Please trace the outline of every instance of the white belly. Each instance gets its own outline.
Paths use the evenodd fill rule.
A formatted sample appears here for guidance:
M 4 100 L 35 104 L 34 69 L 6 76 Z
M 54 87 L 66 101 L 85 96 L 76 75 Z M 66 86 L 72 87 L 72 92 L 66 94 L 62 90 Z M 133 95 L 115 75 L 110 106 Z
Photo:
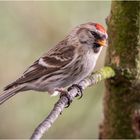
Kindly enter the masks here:
M 77 79 L 76 83 L 80 82 L 82 80 L 92 73 L 96 64 L 97 58 L 98 57 L 92 54 L 94 52 L 90 52 L 82 59 L 84 59 L 83 62 L 83 70 L 80 74 L 79 72 L 79 77 L 81 77 Z

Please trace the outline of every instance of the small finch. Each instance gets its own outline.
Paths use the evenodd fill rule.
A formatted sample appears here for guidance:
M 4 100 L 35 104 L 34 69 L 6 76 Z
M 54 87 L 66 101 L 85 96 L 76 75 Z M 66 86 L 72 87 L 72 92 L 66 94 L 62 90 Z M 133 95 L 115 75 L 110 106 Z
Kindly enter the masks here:
M 0 96 L 0 104 L 1 104 L 16 94 L 23 91 L 32 90 L 45 92 L 46 91 L 52 95 L 65 88 L 74 84 L 78 84 L 78 83 L 89 75 L 93 70 L 96 64 L 96 62 L 101 51 L 104 45 L 105 47 L 108 36 L 104 27 L 97 23 L 89 22 L 88 23 L 82 24 L 74 28 L 64 39 L 37 60 L 28 68 L 27 69 L 20 78 L 5 87 L 2 94 Z

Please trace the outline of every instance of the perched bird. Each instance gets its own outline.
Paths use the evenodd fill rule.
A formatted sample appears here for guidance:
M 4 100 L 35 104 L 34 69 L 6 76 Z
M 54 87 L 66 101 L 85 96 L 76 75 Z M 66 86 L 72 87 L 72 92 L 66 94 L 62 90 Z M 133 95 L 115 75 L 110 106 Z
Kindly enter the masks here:
M 11 97 L 18 93 L 19 92 L 30 90 L 40 91 L 44 92 L 46 91 L 51 94 L 51 95 L 61 91 L 63 89 L 74 84 L 77 84 L 82 80 L 88 76 L 92 72 L 94 68 L 99 55 L 101 51 L 103 46 L 106 46 L 106 43 L 108 36 L 103 26 L 97 23 L 89 22 L 88 23 L 82 24 L 74 28 L 64 39 L 42 56 L 36 61 L 28 68 L 27 69 L 20 78 L 5 87 L 3 92 L 0 96 L 0 104 L 1 104 Z

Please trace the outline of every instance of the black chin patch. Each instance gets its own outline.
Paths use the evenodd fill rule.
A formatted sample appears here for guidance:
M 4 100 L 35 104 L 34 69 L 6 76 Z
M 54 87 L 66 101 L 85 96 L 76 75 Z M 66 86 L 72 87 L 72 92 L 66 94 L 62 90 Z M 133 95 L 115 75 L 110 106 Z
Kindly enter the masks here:
M 98 53 L 100 49 L 101 48 L 93 48 L 94 52 L 94 53 Z
M 93 49 L 94 53 L 98 53 L 100 49 L 101 46 L 99 44 L 95 43 L 93 45 Z

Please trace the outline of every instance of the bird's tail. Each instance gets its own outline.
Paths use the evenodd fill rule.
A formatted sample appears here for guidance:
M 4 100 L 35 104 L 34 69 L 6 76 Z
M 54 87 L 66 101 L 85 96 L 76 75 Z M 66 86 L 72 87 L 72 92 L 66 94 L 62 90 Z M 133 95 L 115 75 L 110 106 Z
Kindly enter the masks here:
M 4 90 L 2 94 L 0 94 L 0 105 L 16 94 L 17 94 L 20 90 L 21 92 L 24 87 L 24 85 L 17 85 L 19 86 L 9 88 L 9 89 Z

